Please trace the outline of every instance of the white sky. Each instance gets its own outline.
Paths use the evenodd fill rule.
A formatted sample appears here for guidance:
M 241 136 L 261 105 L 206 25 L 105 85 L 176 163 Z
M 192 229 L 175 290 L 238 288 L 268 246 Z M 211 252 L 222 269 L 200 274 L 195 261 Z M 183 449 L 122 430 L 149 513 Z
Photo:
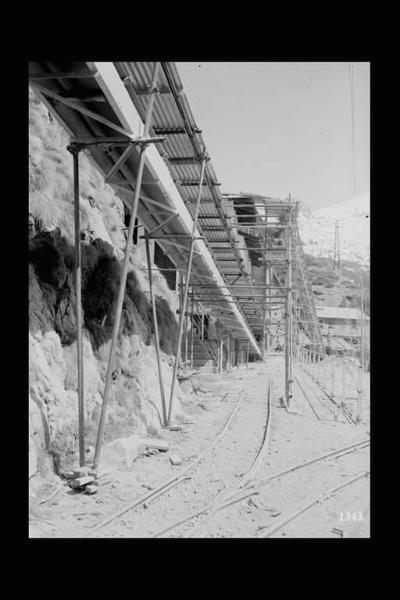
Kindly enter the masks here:
M 285 198 L 289 193 L 303 201 L 313 210 L 352 198 L 351 118 L 349 64 L 345 62 L 328 63 L 318 62 L 247 62 L 235 63 L 223 62 L 187 63 L 176 62 L 177 67 L 198 127 L 202 130 L 204 139 L 223 192 L 252 192 Z M 369 191 L 370 64 L 354 63 L 355 138 L 357 194 Z

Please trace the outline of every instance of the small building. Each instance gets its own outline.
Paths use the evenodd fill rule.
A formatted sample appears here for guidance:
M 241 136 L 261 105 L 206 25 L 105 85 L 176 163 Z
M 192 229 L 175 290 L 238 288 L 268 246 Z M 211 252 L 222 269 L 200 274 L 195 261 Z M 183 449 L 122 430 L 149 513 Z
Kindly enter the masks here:
M 361 317 L 363 317 L 364 341 L 364 350 L 369 354 L 369 326 L 370 318 L 358 308 L 323 306 L 316 306 L 316 311 L 318 319 L 321 325 L 321 332 L 326 345 L 332 353 L 345 354 L 354 354 L 358 349 L 360 345 L 361 331 Z

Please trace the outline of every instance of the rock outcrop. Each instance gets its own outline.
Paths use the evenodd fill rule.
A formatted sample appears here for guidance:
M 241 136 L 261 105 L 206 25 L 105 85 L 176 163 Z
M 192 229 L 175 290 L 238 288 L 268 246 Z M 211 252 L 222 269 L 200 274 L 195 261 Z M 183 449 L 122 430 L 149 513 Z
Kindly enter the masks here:
M 29 411 L 30 427 L 29 450 L 29 475 L 32 490 L 45 478 L 76 464 L 78 423 L 75 290 L 74 279 L 72 160 L 67 150 L 68 136 L 30 90 L 29 104 L 30 108 L 30 205 L 29 226 L 30 248 L 29 283 Z M 82 293 L 84 336 L 84 383 L 87 456 L 91 459 L 96 436 L 110 346 L 114 309 L 118 288 L 125 237 L 123 232 L 125 212 L 123 202 L 103 180 L 102 176 L 81 153 Z M 149 301 L 144 249 L 138 247 L 132 254 L 123 309 L 111 394 L 104 438 L 106 443 L 118 437 L 135 434 L 147 436 L 160 433 L 161 404 Z M 169 392 L 177 328 L 175 295 L 155 266 L 154 286 L 156 294 L 166 396 Z M 176 420 L 184 418 L 184 408 L 190 409 L 191 387 L 177 385 Z

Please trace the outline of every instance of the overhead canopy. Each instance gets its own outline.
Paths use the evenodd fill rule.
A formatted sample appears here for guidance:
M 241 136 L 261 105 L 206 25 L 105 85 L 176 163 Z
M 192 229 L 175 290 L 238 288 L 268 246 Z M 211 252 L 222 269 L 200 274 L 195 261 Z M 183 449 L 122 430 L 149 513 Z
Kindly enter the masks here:
M 204 141 L 197 128 L 175 67 L 172 63 L 162 63 L 158 94 L 156 98 L 151 136 L 164 138 L 163 142 L 148 146 L 138 211 L 138 216 L 150 232 L 158 227 L 157 242 L 178 269 L 184 269 L 188 254 L 193 223 L 193 208 L 198 186 L 200 167 L 199 162 L 205 151 Z M 150 62 L 95 63 L 55 61 L 30 63 L 30 81 L 36 92 L 69 133 L 74 140 L 134 140 L 142 137 L 144 126 L 143 121 L 154 64 Z M 228 223 L 229 210 L 232 217 L 234 212 L 224 203 L 212 165 L 208 160 L 200 214 L 200 223 L 195 235 L 193 268 L 190 283 L 194 285 L 212 284 L 215 296 L 205 303 L 228 327 L 234 337 L 247 340 L 256 353 L 260 351 L 252 330 L 238 301 L 231 294 L 229 287 L 232 278 L 241 275 L 250 282 L 250 260 L 247 250 L 237 248 L 241 238 Z M 135 145 L 122 164 L 121 157 L 128 147 L 116 144 L 112 146 L 90 145 L 84 150 L 104 175 L 108 183 L 116 188 L 129 208 L 136 181 L 139 158 L 139 147 Z M 228 247 L 229 258 L 217 257 L 215 250 L 222 244 Z M 218 230 L 207 227 L 212 223 L 217 224 Z

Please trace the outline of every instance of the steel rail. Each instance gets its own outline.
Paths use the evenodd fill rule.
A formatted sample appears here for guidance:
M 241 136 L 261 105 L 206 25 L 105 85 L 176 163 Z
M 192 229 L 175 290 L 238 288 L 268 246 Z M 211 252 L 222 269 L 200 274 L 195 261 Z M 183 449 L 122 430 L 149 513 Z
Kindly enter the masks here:
M 315 382 L 321 390 L 327 397 L 337 408 L 339 410 L 342 412 L 348 422 L 353 424 L 357 424 L 357 423 L 353 418 L 351 414 L 347 413 L 346 409 L 338 404 L 326 390 L 320 382 L 316 379 L 314 379 Z M 305 372 L 308 373 L 304 367 L 302 367 Z
M 193 462 L 184 468 L 175 476 L 171 478 L 149 493 L 137 500 L 95 525 L 93 527 L 84 537 L 90 537 L 95 533 L 106 526 L 113 521 L 127 512 L 142 504 L 147 500 L 157 495 L 157 497 L 168 490 L 173 483 L 177 484 L 184 480 L 183 474 L 187 472 L 191 469 L 207 455 L 223 436 L 229 427 L 241 403 L 247 394 L 244 388 L 240 392 L 239 398 L 236 404 L 226 422 L 223 428 L 217 436 L 211 443 Z
M 220 510 L 233 503 L 232 501 L 239 501 L 253 494 L 246 494 L 244 497 L 236 498 L 237 494 L 243 494 L 244 488 L 239 486 L 242 481 L 248 481 L 248 475 L 253 476 L 258 467 L 267 447 L 269 438 L 271 409 L 271 385 L 269 384 L 267 419 L 266 425 L 264 431 L 263 441 L 258 453 L 249 470 L 238 484 L 234 486 L 235 492 L 230 494 L 232 488 L 225 490 L 214 499 L 211 503 L 199 510 L 189 515 L 178 522 L 176 522 L 151 537 L 160 537 L 171 530 L 185 523 L 190 521 L 196 517 L 209 512 L 210 510 L 214 509 L 199 525 L 194 527 L 189 537 L 192 537 L 194 532 Z
M 314 414 L 318 420 L 323 421 L 322 417 L 319 414 L 315 409 L 315 408 L 312 403 L 300 382 L 297 375 L 295 373 L 294 375 L 294 379 L 296 382 L 308 404 Z
M 320 456 L 277 473 L 270 476 L 269 477 L 249 486 L 246 485 L 245 490 L 253 490 L 256 492 L 270 481 L 317 462 L 331 457 L 337 455 L 336 457 L 339 458 L 343 455 L 358 449 L 362 449 L 370 444 L 370 439 L 366 439 L 354 444 L 348 445 Z M 253 494 L 249 494 L 245 496 L 239 496 L 239 494 L 243 494 L 243 488 L 238 490 L 216 508 L 215 513 L 220 511 L 234 503 L 240 501 Z M 205 512 L 204 509 L 191 515 L 191 519 Z M 158 537 L 170 529 L 168 529 L 156 535 Z M 190 519 L 186 518 L 182 523 Z
M 368 477 L 370 473 L 369 471 L 365 471 L 334 487 L 329 489 L 325 492 L 304 505 L 299 509 L 280 521 L 270 530 L 258 536 L 258 538 L 265 538 L 269 537 L 274 533 L 298 517 L 316 504 L 319 503 L 328 498 L 336 492 L 345 487 L 355 482 L 364 477 Z M 269 527 L 269 524 L 264 526 L 260 526 L 259 529 L 263 529 Z
M 329 412 L 335 415 L 342 409 L 336 402 L 332 401 L 336 408 L 336 411 L 328 405 L 323 403 L 321 397 L 313 387 L 311 383 L 310 383 L 305 376 L 303 383 L 306 382 L 306 387 L 313 392 L 313 394 L 315 397 L 323 407 L 329 410 Z M 312 374 L 305 369 L 303 369 L 305 375 L 307 375 L 311 378 L 314 383 L 317 383 Z M 298 382 L 299 386 L 305 396 L 306 396 L 306 392 L 302 388 L 299 381 Z M 346 421 L 350 422 L 348 417 L 343 413 L 344 418 L 345 417 Z M 325 421 L 327 419 L 321 419 L 321 421 Z
M 271 475 L 250 486 L 251 487 L 261 488 L 274 479 L 275 479 L 320 461 L 328 459 L 336 455 L 338 459 L 342 454 L 346 454 L 350 451 L 361 449 L 370 445 L 370 439 L 368 438 L 352 444 L 351 444 L 318 456 L 302 463 L 299 463 L 293 466 L 279 472 Z

